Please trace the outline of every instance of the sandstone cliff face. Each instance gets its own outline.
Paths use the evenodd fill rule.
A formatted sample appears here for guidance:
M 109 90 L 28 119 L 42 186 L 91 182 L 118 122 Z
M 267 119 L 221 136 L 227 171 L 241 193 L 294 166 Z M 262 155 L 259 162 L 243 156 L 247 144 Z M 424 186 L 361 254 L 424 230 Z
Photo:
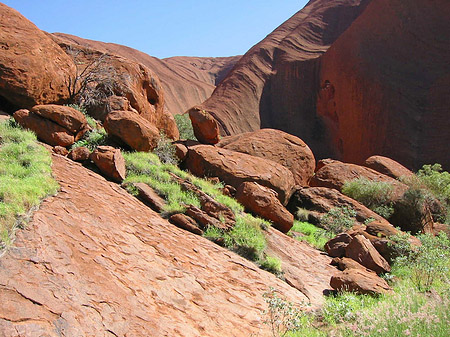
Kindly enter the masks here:
M 219 336 L 249 336 L 253 333 L 263 336 L 270 335 L 262 321 L 261 311 L 266 308 L 262 294 L 273 286 L 291 301 L 298 303 L 309 301 L 307 297 L 270 273 L 260 270 L 252 263 L 200 237 L 176 228 L 118 186 L 89 171 L 80 165 L 55 154 L 53 158 L 54 174 L 61 187 L 59 194 L 46 200 L 34 216 L 27 229 L 18 231 L 15 243 L 0 259 L 0 336 Z M 331 274 L 328 260 L 318 253 L 305 251 L 305 256 L 310 262 L 306 268 L 323 264 L 327 271 L 320 276 L 324 281 L 307 277 L 308 296 L 319 290 L 317 283 L 327 285 Z
M 161 81 L 165 96 L 165 104 L 170 113 L 175 114 L 184 112 L 190 107 L 202 102 L 210 96 L 216 86 L 230 70 L 241 56 L 215 58 L 203 57 L 173 57 L 166 59 L 160 59 L 148 55 L 135 49 L 120 45 L 90 40 L 85 39 L 71 35 L 59 33 L 51 34 L 57 41 L 72 44 L 76 44 L 94 49 L 102 52 L 106 52 L 114 54 L 142 64 L 151 69 L 158 76 Z
M 426 163 L 440 162 L 448 169 L 450 165 L 449 149 L 450 139 L 450 43 L 450 2 L 445 0 L 431 1 L 372 0 L 366 10 L 332 46 L 320 60 L 319 81 L 321 88 L 317 97 L 317 113 L 325 122 L 330 133 L 332 147 L 337 156 L 345 161 L 361 163 L 372 154 L 382 154 L 398 161 L 410 168 L 416 169 Z
M 308 144 L 317 158 L 333 157 L 350 162 L 360 163 L 373 154 L 387 156 L 415 170 L 425 163 L 441 162 L 447 170 L 450 166 L 450 158 L 447 145 L 450 141 L 449 97 L 450 65 L 447 61 L 450 57 L 450 22 L 448 18 L 450 11 L 450 2 L 443 0 L 425 2 L 393 0 L 311 0 L 308 5 L 245 54 L 235 67 L 217 88 L 211 97 L 200 106 L 216 118 L 221 126 L 223 135 L 237 134 L 265 127 L 279 129 L 298 136 Z

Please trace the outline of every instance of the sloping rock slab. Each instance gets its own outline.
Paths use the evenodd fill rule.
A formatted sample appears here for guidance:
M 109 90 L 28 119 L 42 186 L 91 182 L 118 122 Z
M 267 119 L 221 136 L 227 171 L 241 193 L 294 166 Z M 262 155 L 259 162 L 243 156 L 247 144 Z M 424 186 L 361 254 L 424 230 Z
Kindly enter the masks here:
M 313 308 L 316 308 L 324 302 L 324 293 L 331 289 L 329 284 L 331 276 L 339 272 L 338 270 L 330 265 L 332 259 L 328 256 L 304 242 L 300 242 L 291 238 L 272 228 L 266 232 L 266 238 L 268 242 L 268 254 L 276 256 L 282 260 L 282 267 L 283 275 L 287 283 L 298 289 L 307 296 L 309 302 Z
M 292 302 L 299 303 L 306 297 L 269 273 L 256 268 L 252 263 L 202 238 L 173 226 L 117 185 L 84 168 L 80 164 L 59 156 L 53 156 L 53 172 L 61 187 L 59 194 L 46 200 L 35 214 L 27 229 L 18 231 L 14 245 L 0 259 L 0 336 L 150 336 L 248 336 L 259 333 L 262 337 L 271 335 L 262 321 L 261 313 L 266 307 L 262 294 L 272 287 L 277 289 Z
M 413 172 L 408 169 L 396 161 L 387 157 L 381 156 L 372 156 L 366 159 L 363 165 L 376 171 L 396 179 L 403 177 L 408 177 L 413 175 Z

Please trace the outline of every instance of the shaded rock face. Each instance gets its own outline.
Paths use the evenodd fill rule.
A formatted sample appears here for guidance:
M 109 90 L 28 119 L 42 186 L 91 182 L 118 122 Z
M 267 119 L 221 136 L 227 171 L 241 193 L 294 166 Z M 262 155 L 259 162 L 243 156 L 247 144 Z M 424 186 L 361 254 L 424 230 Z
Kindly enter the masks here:
M 245 181 L 256 182 L 277 192 L 279 200 L 285 205 L 292 194 L 295 183 L 294 178 L 290 170 L 284 167 L 279 164 L 269 160 L 207 145 L 198 145 L 189 148 L 188 156 L 184 163 L 189 171 L 198 176 L 202 177 L 207 176 L 218 177 L 227 184 L 237 188 Z
M 67 43 L 80 45 L 94 49 L 103 52 L 114 54 L 144 65 L 153 71 L 159 78 L 165 94 L 165 105 L 168 111 L 172 114 L 178 114 L 187 111 L 189 108 L 202 102 L 209 97 L 217 85 L 231 69 L 240 58 L 240 56 L 212 58 L 210 57 L 173 57 L 165 59 L 160 59 L 153 57 L 134 49 L 121 45 L 90 40 L 85 39 L 67 34 L 55 33 L 54 37 Z
M 60 156 L 53 156 L 53 172 L 61 187 L 59 194 L 46 200 L 35 214 L 27 229 L 17 231 L 15 243 L 0 259 L 0 336 L 100 336 L 107 335 L 126 336 L 248 336 L 252 334 L 271 336 L 267 326 L 262 323 L 261 311 L 267 308 L 262 294 L 272 287 L 279 290 L 289 301 L 300 303 L 305 299 L 304 295 L 269 273 L 256 268 L 254 264 L 204 239 L 173 226 L 115 184 L 109 182 L 78 164 Z
M 195 137 L 197 138 L 200 143 L 212 145 L 218 143 L 219 139 L 219 129 L 218 125 L 216 121 L 209 113 L 204 110 L 195 107 L 188 110 L 189 115 L 192 125 Z
M 281 203 L 277 197 L 276 192 L 255 182 L 243 182 L 237 190 L 236 199 L 249 211 L 263 218 L 273 222 L 274 227 L 284 233 L 287 233 L 293 226 L 294 217 Z
M 369 1 L 351 0 L 317 0 L 309 2 L 307 6 L 293 16 L 247 52 L 223 81 L 219 85 L 209 99 L 200 106 L 212 114 L 220 124 L 222 135 L 230 135 L 257 130 L 261 127 L 279 129 L 300 137 L 310 146 L 316 156 L 323 157 L 327 150 L 326 146 L 320 146 L 324 141 L 324 125 L 315 115 L 315 99 L 318 82 L 316 73 L 318 69 L 318 59 L 329 47 L 349 26 L 364 8 Z
M 36 104 L 63 103 L 68 99 L 69 95 L 66 83 L 67 79 L 75 73 L 75 67 L 72 61 L 55 42 L 19 13 L 15 10 L 3 4 L 0 4 L 0 44 L 1 48 L 0 59 L 0 110 L 5 110 L 11 112 L 19 108 L 30 108 Z
M 133 149 L 137 151 L 150 151 L 156 148 L 160 136 L 158 129 L 149 121 L 137 114 L 130 111 L 113 111 L 107 115 L 104 125 L 106 131 L 111 135 L 117 137 Z
M 296 184 L 303 186 L 307 186 L 310 178 L 313 176 L 315 167 L 315 159 L 313 153 L 305 143 L 299 138 L 279 130 L 267 129 L 262 129 L 257 131 L 242 134 L 232 137 L 228 137 L 220 141 L 219 146 L 229 150 L 245 153 L 255 156 L 268 159 L 276 162 L 290 169 L 294 176 Z
M 448 18 L 450 3 L 445 0 L 423 2 L 418 0 L 405 1 L 372 0 L 366 9 L 327 51 L 320 60 L 319 85 L 323 88 L 318 92 L 317 113 L 328 125 L 333 147 L 337 156 L 345 161 L 362 163 L 369 156 L 376 153 L 395 159 L 411 169 L 419 169 L 423 164 L 441 162 L 446 169 L 450 169 L 450 157 L 447 152 L 450 141 L 448 110 L 450 105 L 450 45 L 450 22 Z

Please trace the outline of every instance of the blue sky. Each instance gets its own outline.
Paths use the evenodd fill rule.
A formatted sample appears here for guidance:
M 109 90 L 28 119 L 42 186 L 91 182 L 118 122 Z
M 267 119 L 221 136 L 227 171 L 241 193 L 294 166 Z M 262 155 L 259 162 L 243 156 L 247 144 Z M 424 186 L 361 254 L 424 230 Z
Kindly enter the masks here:
M 63 1 L 59 0 L 0 0 L 7 5 L 17 10 L 43 30 L 50 32 L 62 32 L 90 39 L 117 43 L 129 46 L 160 58 L 175 56 L 230 56 L 244 53 L 282 23 L 306 5 L 307 0 L 229 0 L 225 1 L 209 0 L 166 0 L 154 1 L 134 0 L 124 1 L 112 0 L 108 1 L 92 0 Z

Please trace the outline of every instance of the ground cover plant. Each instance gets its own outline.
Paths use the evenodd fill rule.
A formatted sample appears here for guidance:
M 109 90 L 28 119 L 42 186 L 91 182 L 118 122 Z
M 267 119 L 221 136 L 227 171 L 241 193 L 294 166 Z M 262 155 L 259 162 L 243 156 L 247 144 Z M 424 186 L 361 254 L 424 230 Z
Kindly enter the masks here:
M 175 213 L 184 213 L 187 204 L 200 208 L 200 202 L 197 196 L 192 192 L 183 190 L 178 182 L 174 180 L 172 174 L 187 180 L 214 199 L 230 208 L 236 216 L 236 224 L 231 230 L 227 231 L 211 226 L 205 230 L 204 237 L 216 242 L 246 258 L 257 263 L 264 268 L 276 274 L 281 274 L 280 262 L 276 258 L 264 254 L 267 244 L 263 231 L 269 227 L 269 223 L 244 212 L 244 208 L 234 199 L 222 193 L 223 184 L 211 182 L 194 176 L 172 164 L 162 163 L 155 153 L 137 152 L 123 152 L 127 169 L 127 176 L 122 185 L 132 194 L 137 194 L 133 187 L 132 183 L 142 182 L 150 186 L 167 201 L 167 205 L 163 208 L 162 216 L 166 217 Z
M 56 193 L 58 186 L 57 182 L 52 178 L 51 171 L 51 155 L 44 147 L 38 144 L 34 133 L 21 129 L 12 120 L 4 122 L 0 122 L 0 248 L 6 246 L 10 243 L 16 227 L 23 225 L 23 217 L 33 208 L 39 205 L 40 201 L 48 195 Z
M 326 230 L 322 228 L 316 226 L 308 222 L 295 220 L 293 226 L 290 231 L 288 235 L 289 235 L 300 241 L 305 241 L 315 248 L 323 251 L 325 243 L 329 241 L 333 236 L 333 234 Z

